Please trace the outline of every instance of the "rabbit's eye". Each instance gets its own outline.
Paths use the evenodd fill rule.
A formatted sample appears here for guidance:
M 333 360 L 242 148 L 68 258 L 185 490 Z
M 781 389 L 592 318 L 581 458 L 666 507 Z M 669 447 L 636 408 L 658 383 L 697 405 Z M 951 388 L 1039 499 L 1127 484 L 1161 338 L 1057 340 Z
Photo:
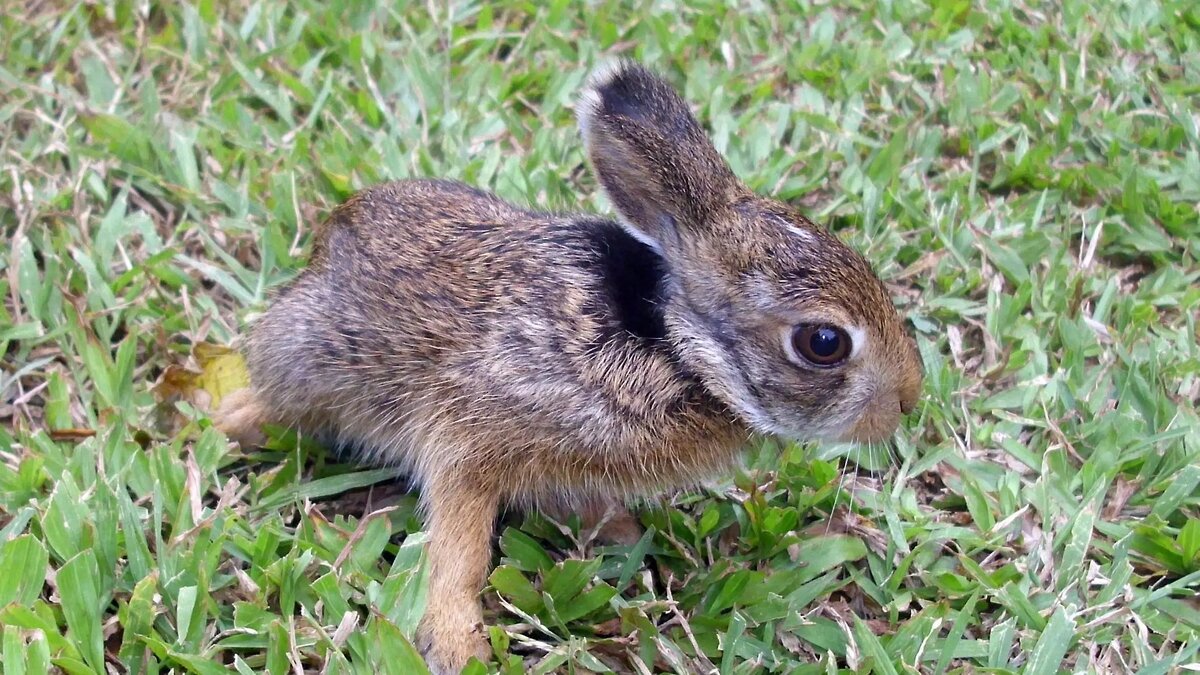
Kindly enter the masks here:
M 835 366 L 844 361 L 851 352 L 851 339 L 843 329 L 831 325 L 803 324 L 795 328 L 792 337 L 792 342 L 796 353 L 814 365 L 825 367 Z

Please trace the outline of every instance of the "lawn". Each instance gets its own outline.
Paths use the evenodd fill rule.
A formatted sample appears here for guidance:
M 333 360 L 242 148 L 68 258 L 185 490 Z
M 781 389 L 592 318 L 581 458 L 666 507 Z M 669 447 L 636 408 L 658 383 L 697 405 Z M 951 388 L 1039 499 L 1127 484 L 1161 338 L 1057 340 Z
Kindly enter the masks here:
M 484 596 L 495 655 L 488 673 L 1177 672 L 1200 669 L 1200 93 L 1200 5 L 1186 0 L 1064 0 L 1056 6 L 1005 0 L 793 2 L 531 2 L 397 3 L 390 9 L 344 0 L 6 2 L 0 21 L 0 670 L 7 675 L 48 672 L 422 672 L 409 639 L 424 606 L 421 521 L 401 480 L 388 468 L 357 466 L 279 429 L 264 448 L 239 448 L 213 428 L 206 411 L 241 375 L 227 350 L 277 287 L 303 267 L 314 225 L 354 190 L 395 177 L 455 177 L 540 208 L 611 211 L 585 167 L 571 109 L 585 75 L 599 59 L 632 55 L 666 74 L 684 93 L 738 175 L 757 190 L 793 203 L 867 254 L 916 328 L 927 374 L 923 400 L 888 449 L 754 442 L 744 467 L 700 490 L 666 495 L 639 508 L 647 534 L 635 547 L 600 546 L 574 524 L 511 512 L 497 530 L 496 567 Z

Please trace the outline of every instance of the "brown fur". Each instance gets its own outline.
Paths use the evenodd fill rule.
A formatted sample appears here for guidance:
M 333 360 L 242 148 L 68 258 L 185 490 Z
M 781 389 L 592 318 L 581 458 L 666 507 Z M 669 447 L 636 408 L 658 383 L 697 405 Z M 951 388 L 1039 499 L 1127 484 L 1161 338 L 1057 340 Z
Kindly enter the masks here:
M 292 426 L 366 451 L 374 461 L 403 465 L 420 480 L 430 533 L 431 601 L 417 641 L 437 673 L 457 672 L 472 655 L 486 656 L 478 594 L 487 576 L 493 518 L 502 503 L 549 505 L 561 511 L 585 502 L 593 515 L 611 500 L 695 483 L 728 468 L 751 431 L 874 441 L 888 436 L 919 394 L 920 366 L 916 351 L 881 284 L 861 256 L 782 204 L 755 196 L 734 177 L 673 89 L 641 67 L 625 62 L 594 77 L 579 106 L 580 122 L 593 168 L 624 220 L 622 224 L 587 216 L 559 216 L 527 210 L 458 183 L 428 180 L 394 182 L 362 191 L 337 209 L 317 232 L 310 267 L 278 296 L 248 337 L 247 356 L 253 389 L 229 400 L 217 422 L 232 435 L 251 434 L 263 421 Z M 783 344 L 789 327 L 807 320 L 856 327 L 865 339 L 858 355 L 838 368 L 817 368 L 789 357 Z M 636 535 L 628 518 L 618 517 L 626 540 Z

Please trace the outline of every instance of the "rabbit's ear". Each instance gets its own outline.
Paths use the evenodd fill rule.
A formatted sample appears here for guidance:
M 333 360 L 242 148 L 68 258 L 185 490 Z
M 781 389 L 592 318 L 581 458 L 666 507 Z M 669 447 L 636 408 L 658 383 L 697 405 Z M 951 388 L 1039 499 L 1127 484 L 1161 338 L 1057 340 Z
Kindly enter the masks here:
M 718 218 L 743 188 L 699 125 L 678 93 L 664 80 L 636 63 L 621 61 L 593 73 L 577 107 L 577 116 L 589 159 L 598 178 L 622 217 L 656 248 L 691 229 L 703 228 Z

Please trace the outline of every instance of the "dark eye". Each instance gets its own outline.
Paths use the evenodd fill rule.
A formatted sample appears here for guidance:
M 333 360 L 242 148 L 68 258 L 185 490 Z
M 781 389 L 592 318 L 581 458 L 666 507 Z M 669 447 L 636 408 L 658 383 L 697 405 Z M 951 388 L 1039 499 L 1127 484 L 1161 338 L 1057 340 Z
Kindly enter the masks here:
M 837 365 L 846 359 L 850 353 L 852 347 L 850 338 L 842 329 L 831 325 L 803 324 L 796 327 L 792 335 L 793 347 L 800 356 L 815 365 L 825 367 Z

